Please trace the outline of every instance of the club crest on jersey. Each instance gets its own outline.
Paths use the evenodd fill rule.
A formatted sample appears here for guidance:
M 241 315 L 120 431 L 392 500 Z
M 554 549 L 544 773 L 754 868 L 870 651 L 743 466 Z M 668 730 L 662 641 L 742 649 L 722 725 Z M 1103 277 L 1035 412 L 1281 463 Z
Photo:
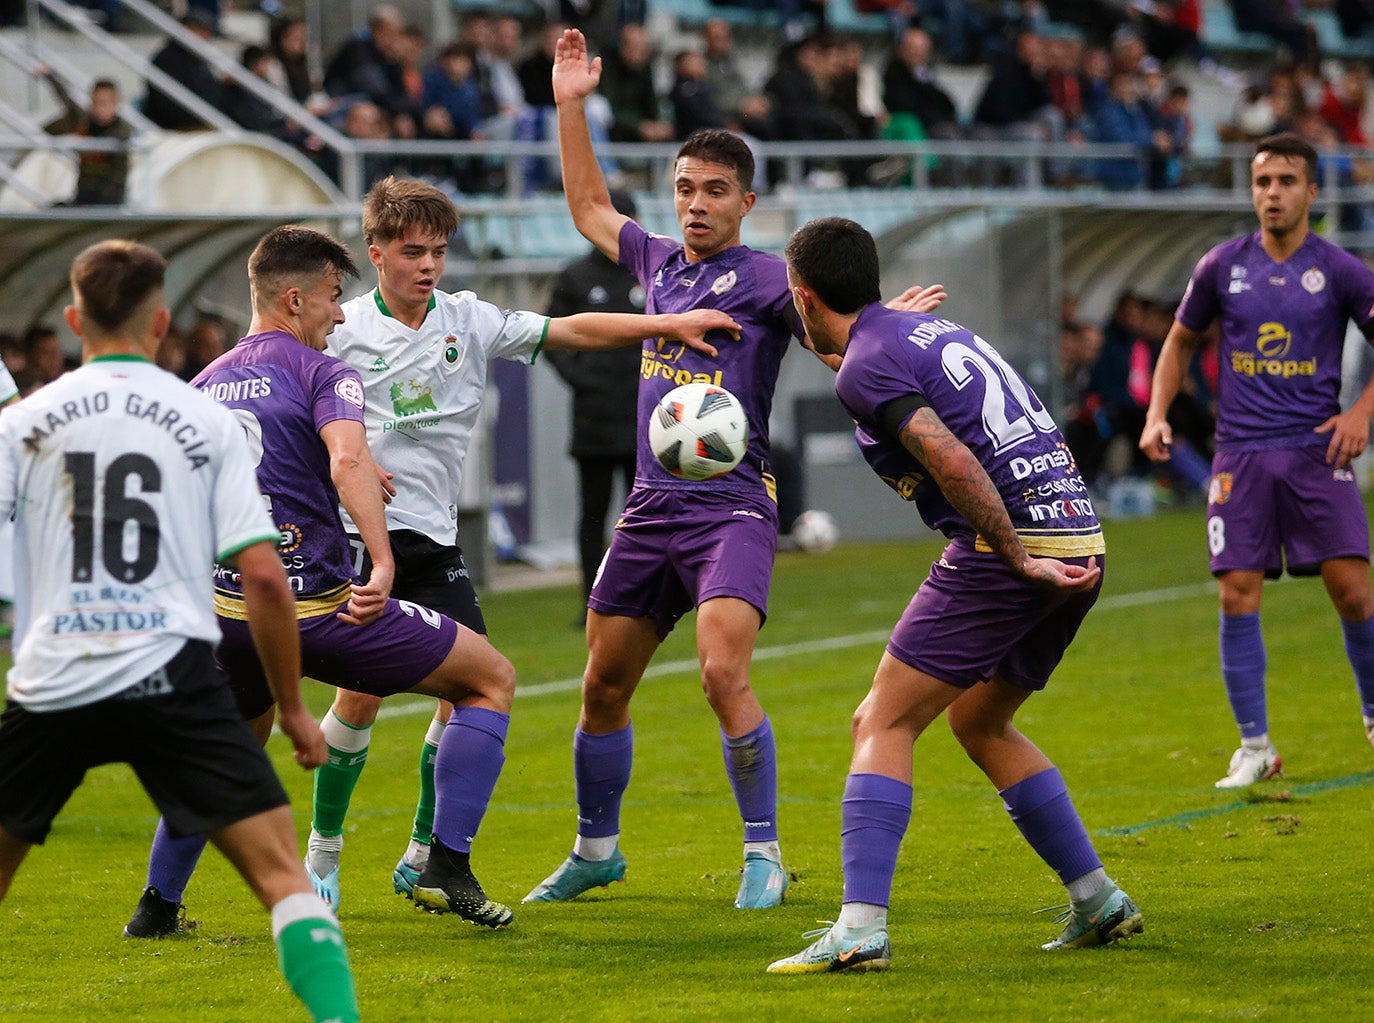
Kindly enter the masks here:
M 365 408 L 365 400 L 362 385 L 357 379 L 349 377 L 339 380 L 335 385 L 334 390 L 339 397 L 360 409 Z
M 1232 294 L 1237 294 L 1251 289 L 1251 285 L 1246 281 L 1247 271 L 1245 267 L 1237 265 L 1232 265 L 1230 272 L 1231 278 L 1228 291 Z
M 1300 279 L 1301 286 L 1310 294 L 1316 295 L 1325 288 L 1326 278 L 1322 271 L 1316 268 L 1312 268 L 1303 273 Z
M 1234 476 L 1230 473 L 1219 473 L 1213 477 L 1209 489 L 1208 504 L 1218 505 L 1227 503 L 1232 495 Z
M 456 344 L 457 339 L 455 335 L 450 335 L 445 338 L 444 360 L 451 366 L 455 365 L 460 361 L 462 352 Z
M 738 280 L 736 271 L 732 269 L 725 274 L 717 278 L 713 283 L 711 287 L 711 292 L 716 295 L 723 295 L 732 289 L 736 284 Z

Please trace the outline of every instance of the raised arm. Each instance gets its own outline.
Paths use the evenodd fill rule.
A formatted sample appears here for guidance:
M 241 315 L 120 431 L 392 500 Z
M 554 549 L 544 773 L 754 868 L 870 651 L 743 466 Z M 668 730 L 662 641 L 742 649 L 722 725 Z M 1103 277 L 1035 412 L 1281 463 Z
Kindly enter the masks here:
M 303 702 L 300 688 L 301 666 L 299 635 L 295 601 L 274 544 L 264 541 L 252 544 L 236 553 L 232 559 L 240 576 L 250 632 L 276 706 L 279 725 L 294 745 L 296 761 L 304 768 L 312 769 L 323 764 L 326 758 L 325 741 L 313 716 Z
M 1158 358 L 1152 380 L 1150 401 L 1138 447 L 1153 461 L 1160 462 L 1169 460 L 1172 435 L 1167 419 L 1167 413 L 1181 387 L 1201 335 L 1175 320 L 1167 336 Z
M 705 341 L 705 334 L 713 330 L 725 330 L 738 341 L 740 325 L 725 312 L 714 309 L 696 309 L 676 314 L 584 313 L 551 319 L 545 341 L 546 348 L 557 350 L 603 351 L 641 342 L 646 339 L 661 337 L 678 339 L 688 346 L 712 357 L 718 354 L 716 348 Z
M 367 624 L 380 616 L 388 599 L 394 577 L 394 562 L 385 520 L 383 491 L 378 471 L 368 449 L 364 424 L 353 420 L 339 419 L 326 424 L 319 432 L 330 456 L 330 472 L 341 502 L 356 526 L 372 560 L 372 572 L 362 585 L 355 584 L 346 611 L 339 612 L 339 619 L 354 625 Z
M 1025 549 L 1013 526 L 1002 498 L 981 464 L 969 448 L 951 433 L 931 408 L 922 406 L 903 427 L 900 439 L 909 452 L 926 467 L 946 498 L 992 549 L 1015 573 L 1031 582 L 1052 588 L 1075 591 L 1091 589 L 1101 570 L 1095 564 L 1086 569 L 1048 558 L 1033 558 Z
M 619 232 L 629 218 L 614 209 L 604 178 L 594 153 L 585 108 L 585 100 L 597 87 L 601 73 L 601 59 L 597 57 L 589 63 L 585 37 L 577 29 L 567 29 L 557 43 L 552 76 L 553 89 L 558 113 L 558 132 L 564 191 L 576 228 L 610 259 L 619 261 Z

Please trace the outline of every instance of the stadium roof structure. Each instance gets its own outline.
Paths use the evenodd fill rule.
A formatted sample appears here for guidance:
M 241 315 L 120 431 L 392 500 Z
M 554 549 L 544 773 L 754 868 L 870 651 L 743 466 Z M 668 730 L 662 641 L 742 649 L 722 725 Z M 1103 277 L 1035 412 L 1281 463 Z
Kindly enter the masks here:
M 33 322 L 60 323 L 60 311 L 70 300 L 68 274 L 72 260 L 85 246 L 110 238 L 130 238 L 154 247 L 169 259 L 165 299 L 174 314 L 196 307 L 205 283 L 228 269 L 243 276 L 246 294 L 246 258 L 257 240 L 269 230 L 286 222 L 307 223 L 337 232 L 337 222 L 322 218 L 318 206 L 296 210 L 281 209 L 256 214 L 202 212 L 192 215 L 177 212 L 145 213 L 132 219 L 115 208 L 104 214 L 81 208 L 50 209 L 32 213 L 0 213 L 0 330 L 20 331 Z

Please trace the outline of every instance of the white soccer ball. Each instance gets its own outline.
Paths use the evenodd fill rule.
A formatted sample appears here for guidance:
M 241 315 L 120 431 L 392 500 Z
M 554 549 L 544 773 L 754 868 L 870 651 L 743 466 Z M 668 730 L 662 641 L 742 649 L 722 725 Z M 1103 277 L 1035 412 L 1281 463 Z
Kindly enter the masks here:
M 807 552 L 818 554 L 827 552 L 834 548 L 839 538 L 839 530 L 832 517 L 826 511 L 813 509 L 802 512 L 794 522 L 790 534 L 798 548 Z
M 691 383 L 674 388 L 661 399 L 651 414 L 648 426 L 649 442 L 654 455 L 669 473 L 686 480 L 698 481 L 716 478 L 734 469 L 746 454 L 749 438 L 749 423 L 743 407 L 736 397 L 724 388 L 704 383 Z

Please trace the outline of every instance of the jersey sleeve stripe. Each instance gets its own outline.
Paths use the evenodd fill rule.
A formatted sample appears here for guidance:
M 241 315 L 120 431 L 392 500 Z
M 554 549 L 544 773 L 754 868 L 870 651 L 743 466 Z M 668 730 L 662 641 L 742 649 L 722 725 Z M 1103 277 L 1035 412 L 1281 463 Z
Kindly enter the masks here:
M 257 543 L 264 542 L 271 542 L 275 547 L 280 541 L 280 534 L 265 534 L 246 539 L 233 545 L 219 553 L 216 560 L 223 561 L 252 546 Z
M 551 318 L 545 317 L 544 324 L 539 340 L 530 356 L 530 363 L 533 364 L 544 347 L 549 331 L 551 322 Z

